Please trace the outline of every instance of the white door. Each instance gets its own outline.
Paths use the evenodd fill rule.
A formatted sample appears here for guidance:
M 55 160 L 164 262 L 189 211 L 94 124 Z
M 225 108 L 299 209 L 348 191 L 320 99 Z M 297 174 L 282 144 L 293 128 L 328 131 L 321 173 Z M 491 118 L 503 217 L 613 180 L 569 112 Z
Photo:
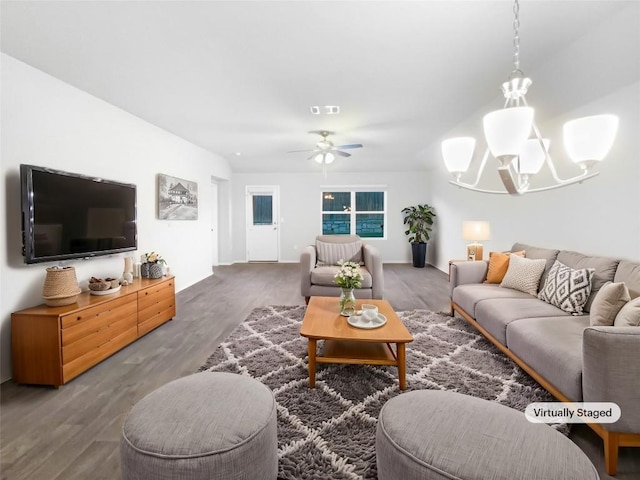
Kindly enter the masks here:
M 218 226 L 219 222 L 218 215 L 218 184 L 212 180 L 211 187 L 211 234 L 212 256 L 212 266 L 217 266 L 219 263 L 219 239 Z
M 247 261 L 279 261 L 279 245 L 278 216 L 278 186 L 247 186 Z

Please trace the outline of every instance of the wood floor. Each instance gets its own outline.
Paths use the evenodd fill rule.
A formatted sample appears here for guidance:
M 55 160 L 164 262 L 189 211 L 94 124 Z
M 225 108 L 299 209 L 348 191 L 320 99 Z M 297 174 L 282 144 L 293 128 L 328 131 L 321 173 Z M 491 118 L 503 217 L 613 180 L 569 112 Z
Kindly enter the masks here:
M 201 366 L 219 343 L 257 306 L 305 304 L 299 293 L 299 270 L 297 264 L 237 264 L 232 266 L 216 267 L 214 275 L 177 294 L 177 317 L 57 390 L 47 387 L 17 385 L 10 381 L 0 385 L 0 471 L 2 480 L 19 480 L 120 479 L 119 436 L 124 418 L 133 405 L 144 396 L 167 382 L 192 373 Z M 447 275 L 433 268 L 418 269 L 404 264 L 385 264 L 385 296 L 396 310 L 427 309 L 434 311 L 449 311 Z M 589 456 L 599 470 L 602 479 L 640 480 L 640 449 L 621 449 L 618 477 L 610 477 L 603 473 L 602 446 L 600 439 L 587 428 L 575 426 L 571 437 Z

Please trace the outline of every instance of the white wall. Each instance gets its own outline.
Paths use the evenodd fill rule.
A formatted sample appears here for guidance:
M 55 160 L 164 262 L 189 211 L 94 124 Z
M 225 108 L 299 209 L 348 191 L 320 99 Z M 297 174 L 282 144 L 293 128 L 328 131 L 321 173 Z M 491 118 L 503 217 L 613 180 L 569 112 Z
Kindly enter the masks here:
M 366 239 L 380 249 L 384 262 L 411 262 L 410 246 L 404 233 L 401 211 L 404 207 L 427 202 L 427 174 L 423 172 L 385 172 L 349 174 L 332 173 L 329 166 L 326 180 L 321 173 L 255 174 L 244 174 L 234 173 L 232 177 L 232 203 L 234 207 L 233 236 L 233 261 L 246 262 L 246 239 L 245 186 L 250 185 L 278 185 L 280 189 L 280 262 L 299 262 L 300 249 L 306 245 L 314 243 L 315 237 L 321 233 L 321 193 L 325 188 L 333 186 L 352 186 L 375 185 L 387 190 L 387 239 Z
M 431 262 L 446 271 L 448 259 L 464 258 L 465 242 L 461 237 L 463 220 L 490 220 L 492 239 L 484 243 L 484 251 L 508 249 L 516 240 L 539 246 L 574 250 L 589 254 L 640 260 L 640 139 L 640 67 L 638 17 L 640 5 L 633 4 L 608 21 L 583 36 L 543 64 L 525 72 L 534 82 L 527 97 L 530 105 L 536 107 L 536 117 L 541 133 L 551 139 L 551 153 L 559 167 L 560 177 L 572 176 L 580 172 L 569 160 L 562 145 L 562 124 L 569 119 L 602 113 L 614 113 L 620 117 L 620 126 L 614 146 L 608 156 L 597 169 L 601 175 L 583 183 L 547 192 L 534 193 L 518 197 L 488 195 L 457 188 L 448 183 L 450 176 L 443 166 L 438 144 L 428 148 L 430 159 L 435 166 L 430 173 L 429 201 L 439 213 L 438 254 Z M 501 107 L 502 99 L 498 98 L 442 137 L 473 135 L 478 141 L 475 161 L 464 180 L 473 183 L 481 155 L 486 145 L 482 137 L 482 115 Z M 484 186 L 491 188 L 499 184 L 494 160 L 487 172 L 493 177 Z
M 138 252 L 132 252 L 137 257 L 142 253 L 155 250 L 166 259 L 176 277 L 176 288 L 180 290 L 212 274 L 211 219 L 211 178 L 226 179 L 230 178 L 230 168 L 225 160 L 2 53 L 1 60 L 1 121 L 1 169 L 4 180 L 4 193 L 0 198 L 0 211 L 5 212 L 5 235 L 0 236 L 0 299 L 0 319 L 1 381 L 11 377 L 10 348 L 10 312 L 41 303 L 41 293 L 47 264 L 24 265 L 21 252 L 19 164 L 26 163 L 137 184 Z M 198 182 L 199 212 L 197 221 L 161 221 L 156 219 L 156 180 L 158 172 Z M 69 261 L 63 263 L 75 266 L 78 279 L 84 285 L 90 276 L 121 276 L 124 258 L 128 253 L 82 261 Z

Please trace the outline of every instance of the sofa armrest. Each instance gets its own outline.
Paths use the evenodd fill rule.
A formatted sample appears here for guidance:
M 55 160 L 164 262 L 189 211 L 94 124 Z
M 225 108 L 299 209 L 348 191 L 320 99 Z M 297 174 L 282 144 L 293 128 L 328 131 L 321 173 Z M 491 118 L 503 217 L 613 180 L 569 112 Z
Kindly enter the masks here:
M 640 398 L 640 327 L 593 326 L 585 328 L 583 336 L 583 401 L 588 402 L 613 402 L 619 405 L 621 412 L 621 418 L 617 423 L 601 425 L 609 431 L 629 433 L 640 433 L 640 409 L 638 405 Z
M 384 289 L 384 276 L 381 256 L 378 249 L 372 245 L 366 244 L 363 247 L 363 257 L 364 263 L 372 277 L 372 299 L 383 299 Z
M 311 279 L 311 272 L 315 267 L 317 259 L 316 249 L 314 245 L 304 246 L 301 251 L 300 260 L 300 272 L 301 292 L 304 297 L 310 297 Z
M 477 261 L 468 261 L 452 262 L 450 266 L 450 277 L 449 281 L 450 291 L 450 298 L 453 298 L 453 291 L 456 286 L 465 284 L 482 283 L 486 278 L 488 267 L 488 261 L 479 260 Z

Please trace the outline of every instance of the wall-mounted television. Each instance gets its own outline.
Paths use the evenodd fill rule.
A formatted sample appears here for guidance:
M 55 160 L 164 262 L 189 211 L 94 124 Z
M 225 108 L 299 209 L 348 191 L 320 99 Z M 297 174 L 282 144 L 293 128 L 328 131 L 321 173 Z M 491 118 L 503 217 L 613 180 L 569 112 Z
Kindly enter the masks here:
M 24 260 L 26 264 L 92 257 L 137 250 L 136 200 L 136 185 L 30 165 L 20 165 L 23 250 Z

